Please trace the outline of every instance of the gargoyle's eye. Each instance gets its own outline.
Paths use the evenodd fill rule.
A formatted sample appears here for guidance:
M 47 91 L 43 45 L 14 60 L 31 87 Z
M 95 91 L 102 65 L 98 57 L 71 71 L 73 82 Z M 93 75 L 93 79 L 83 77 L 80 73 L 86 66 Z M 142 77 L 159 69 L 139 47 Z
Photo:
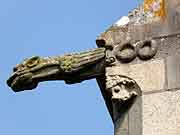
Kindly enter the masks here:
M 26 66 L 30 68 L 35 66 L 39 63 L 40 57 L 36 56 L 31 57 L 33 58 L 28 59 L 25 65 L 28 65 Z

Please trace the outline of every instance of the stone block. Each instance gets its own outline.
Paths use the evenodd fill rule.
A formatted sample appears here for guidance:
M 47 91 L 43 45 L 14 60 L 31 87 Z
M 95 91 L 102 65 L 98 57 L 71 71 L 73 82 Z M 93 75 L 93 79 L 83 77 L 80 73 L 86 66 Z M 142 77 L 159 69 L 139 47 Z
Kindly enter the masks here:
M 135 102 L 132 106 L 126 113 L 122 114 L 121 113 L 121 118 L 116 121 L 115 124 L 115 135 L 142 135 L 142 97 L 138 97 Z M 122 109 L 124 109 L 123 107 Z
M 113 131 L 117 131 L 115 133 L 115 135 L 129 135 L 129 124 L 128 126 L 129 123 L 128 118 L 128 114 L 126 114 L 122 117 L 120 118 L 122 119 L 117 120 L 116 124 L 117 123 L 116 125 L 115 123 L 115 130 Z
M 142 108 L 143 110 L 142 105 L 142 97 L 139 97 L 134 104 L 129 111 L 128 116 L 129 114 L 129 134 L 127 135 L 142 135 L 142 126 L 143 128 L 142 123 Z
M 164 59 L 160 60 L 156 60 L 148 62 L 145 62 L 141 64 L 127 65 L 122 65 L 114 67 L 107 67 L 106 70 L 106 75 L 120 75 L 127 76 L 135 80 L 140 87 L 143 92 L 149 92 L 159 90 L 163 90 L 166 86 L 165 87 L 166 82 L 165 69 L 165 63 Z
M 168 89 L 180 88 L 180 54 L 178 54 L 176 55 L 167 57 L 166 59 L 167 71 L 168 87 Z
M 178 91 L 166 91 L 159 93 L 150 94 L 144 95 L 141 97 L 137 98 L 136 102 L 133 105 L 128 112 L 121 120 L 124 119 L 123 122 L 119 122 L 115 124 L 116 126 L 116 131 L 117 131 L 115 135 L 179 135 L 180 133 L 180 116 L 179 118 L 180 112 L 180 90 Z
M 180 111 L 180 102 L 179 104 L 180 98 L 180 91 L 169 91 L 165 92 L 146 95 L 143 95 L 142 106 L 143 110 L 142 114 L 143 124 L 142 122 L 143 130 L 143 135 L 179 135 L 180 133 L 180 121 L 179 117 Z

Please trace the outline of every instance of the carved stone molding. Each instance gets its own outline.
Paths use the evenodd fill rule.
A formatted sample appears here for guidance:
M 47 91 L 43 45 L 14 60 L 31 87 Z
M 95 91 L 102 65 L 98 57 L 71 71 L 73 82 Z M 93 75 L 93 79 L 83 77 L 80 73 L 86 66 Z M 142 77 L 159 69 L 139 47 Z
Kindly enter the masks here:
M 127 63 L 125 62 L 130 62 L 134 59 L 136 58 L 137 54 L 136 53 L 136 49 L 132 44 L 127 42 L 128 43 L 125 43 L 116 47 L 115 49 L 115 53 L 116 57 L 119 61 L 123 62 Z
M 136 44 L 136 48 L 138 57 L 142 60 L 148 60 L 155 56 L 158 50 L 158 46 L 156 41 L 154 40 L 148 40 L 144 41 L 141 41 Z
M 118 60 L 123 63 L 128 63 L 132 61 L 137 57 L 139 57 L 139 59 L 144 60 L 149 60 L 155 56 L 158 50 L 158 46 L 156 41 L 154 40 L 143 40 L 145 41 L 140 41 L 138 42 L 133 44 L 129 42 L 127 42 L 123 44 L 121 44 L 115 47 L 114 52 L 115 55 Z

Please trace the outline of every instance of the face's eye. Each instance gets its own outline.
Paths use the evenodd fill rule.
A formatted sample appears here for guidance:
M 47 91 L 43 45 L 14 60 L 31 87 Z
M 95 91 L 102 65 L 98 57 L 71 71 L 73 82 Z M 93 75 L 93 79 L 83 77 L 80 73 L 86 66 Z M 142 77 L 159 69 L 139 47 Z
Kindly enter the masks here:
M 35 66 L 39 63 L 40 59 L 40 57 L 36 56 L 31 57 L 33 58 L 28 59 L 26 63 L 24 64 L 28 66 L 27 67 L 31 68 Z

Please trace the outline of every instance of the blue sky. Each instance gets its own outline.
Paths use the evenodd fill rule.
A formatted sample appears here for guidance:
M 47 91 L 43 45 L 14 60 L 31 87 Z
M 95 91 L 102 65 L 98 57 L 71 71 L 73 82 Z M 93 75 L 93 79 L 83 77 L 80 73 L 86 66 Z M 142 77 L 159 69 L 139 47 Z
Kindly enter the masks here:
M 65 85 L 64 81 L 45 82 L 40 84 L 39 87 L 32 91 L 17 93 L 12 92 L 10 88 L 6 85 L 6 81 L 12 72 L 12 67 L 24 59 L 33 55 L 46 56 L 52 56 L 59 55 L 70 52 L 77 52 L 91 49 L 96 47 L 95 40 L 97 36 L 123 15 L 127 15 L 128 11 L 134 8 L 141 0 L 0 0 L 0 44 L 1 48 L 0 59 L 0 110 L 0 135 L 73 135 L 113 135 L 113 125 L 98 87 L 95 80 L 86 81 L 80 84 L 70 85 Z

